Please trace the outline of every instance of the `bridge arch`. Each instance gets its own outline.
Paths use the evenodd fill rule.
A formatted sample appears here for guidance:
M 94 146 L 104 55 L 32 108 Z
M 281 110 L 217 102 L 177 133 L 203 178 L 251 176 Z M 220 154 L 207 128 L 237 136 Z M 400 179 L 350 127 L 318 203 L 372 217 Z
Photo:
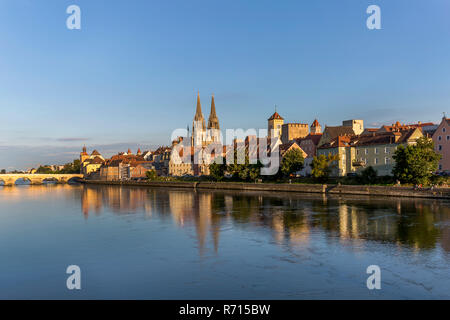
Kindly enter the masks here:
M 10 181 L 12 185 L 29 185 L 33 184 L 33 180 L 27 177 L 19 177 L 14 179 L 11 179 Z
M 72 177 L 68 179 L 67 179 L 66 183 L 73 184 L 81 183 L 82 179 L 81 177 Z
M 49 177 L 42 179 L 42 184 L 57 183 L 61 182 L 57 179 L 58 178 L 53 177 Z

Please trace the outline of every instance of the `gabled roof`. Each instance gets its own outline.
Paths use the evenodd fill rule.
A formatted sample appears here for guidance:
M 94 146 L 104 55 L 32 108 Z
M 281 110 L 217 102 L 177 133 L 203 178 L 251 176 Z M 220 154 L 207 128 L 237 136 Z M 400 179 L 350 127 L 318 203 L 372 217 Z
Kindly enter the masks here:
M 315 119 L 311 126 L 311 127 L 315 127 L 320 126 L 320 125 L 317 119 Z
M 354 135 L 355 133 L 352 127 L 348 126 L 326 126 L 324 132 L 325 133 L 326 132 L 332 140 L 338 136 L 343 135 Z
M 397 132 L 384 132 L 380 133 L 374 133 L 361 135 L 353 139 L 353 145 L 358 146 L 374 145 L 379 144 L 390 144 L 395 143 L 396 139 L 400 138 L 401 134 Z
M 101 154 L 96 150 L 94 150 L 91 155 L 100 156 Z
M 276 112 L 267 120 L 272 120 L 277 119 L 284 120 L 284 118 L 283 118 Z
M 306 154 L 301 148 L 296 141 L 292 141 L 285 144 L 281 144 L 279 145 L 279 149 L 280 155 L 282 155 L 283 156 L 287 151 L 293 147 L 294 148 L 301 150 L 303 154 Z
M 86 160 L 84 163 L 91 164 L 103 164 L 104 162 L 104 160 L 97 156 L 94 157 L 94 158 Z
M 422 134 L 422 132 L 421 128 L 412 128 L 412 129 L 401 132 L 401 135 L 397 142 L 398 143 L 406 143 L 417 130 Z
M 322 136 L 322 133 L 310 133 L 309 135 L 303 138 L 296 139 L 296 141 L 299 145 L 303 142 L 301 141 L 311 140 L 313 144 L 317 146 Z

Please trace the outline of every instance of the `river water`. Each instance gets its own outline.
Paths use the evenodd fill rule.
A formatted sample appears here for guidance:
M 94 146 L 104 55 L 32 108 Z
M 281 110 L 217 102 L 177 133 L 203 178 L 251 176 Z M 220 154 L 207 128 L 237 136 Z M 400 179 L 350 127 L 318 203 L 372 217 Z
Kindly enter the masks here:
M 204 191 L 103 186 L 42 185 L 30 186 L 0 187 L 0 298 L 5 299 L 89 299 L 356 299 L 421 299 L 450 298 L 450 201 L 372 197 L 331 197 L 307 194 Z M 78 265 L 81 271 L 81 290 L 67 290 L 68 265 Z M 366 271 L 369 265 L 378 265 L 381 271 L 381 289 L 369 290 L 366 284 L 369 275 Z

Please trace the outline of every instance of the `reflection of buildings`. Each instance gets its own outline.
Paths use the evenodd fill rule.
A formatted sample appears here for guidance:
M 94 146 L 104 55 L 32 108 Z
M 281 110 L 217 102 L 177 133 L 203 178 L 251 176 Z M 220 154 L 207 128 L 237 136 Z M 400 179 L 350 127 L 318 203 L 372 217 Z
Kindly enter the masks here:
M 101 194 L 96 190 L 92 188 L 85 188 L 83 189 L 82 198 L 82 210 L 83 214 L 87 219 L 90 211 L 94 211 L 96 214 L 100 214 L 102 210 L 103 206 L 102 201 Z
M 185 190 L 138 188 L 105 187 L 85 186 L 81 190 L 82 211 L 87 219 L 91 212 L 98 214 L 105 208 L 117 214 L 130 214 L 141 212 L 150 217 L 172 221 L 181 228 L 195 231 L 200 254 L 208 250 L 208 243 L 211 242 L 214 251 L 218 251 L 221 231 L 225 225 L 237 230 L 251 228 L 251 232 L 270 234 L 276 244 L 291 247 L 309 246 L 312 234 L 352 244 L 359 250 L 364 250 L 366 240 L 386 242 L 398 246 L 406 246 L 418 249 L 432 249 L 438 244 L 446 251 L 450 251 L 450 235 L 449 228 L 441 225 L 450 222 L 450 208 L 443 206 L 443 201 L 431 200 L 380 198 L 365 198 L 353 199 L 287 194 L 276 196 L 270 194 L 226 192 L 208 192 Z
M 91 211 L 93 211 L 98 214 L 101 213 L 102 209 L 106 207 L 113 212 L 120 214 L 134 213 L 138 211 L 142 211 L 150 215 L 152 211 L 152 204 L 151 197 L 149 197 L 149 190 L 144 188 L 119 188 L 111 186 L 112 187 L 98 187 L 90 186 L 83 189 L 82 198 L 82 207 L 83 213 L 87 219 Z
M 200 253 L 204 250 L 208 233 L 210 233 L 213 241 L 215 251 L 218 251 L 219 235 L 220 229 L 219 222 L 219 218 L 213 208 L 213 195 L 210 193 L 199 193 L 180 191 L 181 192 L 173 191 L 169 193 L 169 202 L 171 211 L 173 218 L 177 225 L 183 227 L 190 224 L 195 224 Z

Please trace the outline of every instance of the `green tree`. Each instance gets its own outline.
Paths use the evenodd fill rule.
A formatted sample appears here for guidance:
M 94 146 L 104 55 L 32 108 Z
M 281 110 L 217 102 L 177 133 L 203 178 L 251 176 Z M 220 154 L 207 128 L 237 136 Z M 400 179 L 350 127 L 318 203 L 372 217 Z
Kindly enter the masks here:
M 250 180 L 254 181 L 260 177 L 261 167 L 262 167 L 262 163 L 258 160 L 256 164 L 251 164 L 249 165 L 249 169 L 248 176 Z
M 370 166 L 366 168 L 361 172 L 361 182 L 364 184 L 372 184 L 376 183 L 377 179 L 377 171 L 371 166 Z
M 243 163 L 238 163 L 237 158 L 237 149 L 234 152 L 234 162 L 226 166 L 226 171 L 230 173 L 235 180 L 240 180 L 245 181 L 256 180 L 260 175 L 260 169 L 262 165 L 258 160 L 256 164 L 251 164 L 248 155 L 248 151 L 246 151 L 245 156 Z
M 223 158 L 219 157 L 221 158 L 214 159 L 216 160 L 214 162 L 210 164 L 209 168 L 210 172 L 210 176 L 214 178 L 216 181 L 220 181 L 223 180 L 226 168 L 226 166 L 224 163 Z
M 156 170 L 151 169 L 153 170 L 150 170 L 146 172 L 146 176 L 150 181 L 154 181 L 158 179 L 158 177 L 156 171 Z
M 1 174 L 6 174 L 6 170 L 4 169 L 2 169 L 0 173 Z
M 416 142 L 416 144 L 405 146 L 402 145 L 398 146 L 393 158 L 395 162 L 394 168 L 392 172 L 395 178 L 404 183 L 424 184 L 428 183 L 433 173 L 437 170 L 439 161 L 442 156 L 434 151 L 434 144 L 432 140 L 425 137 L 421 137 Z
M 52 169 L 48 166 L 41 166 L 37 169 L 36 173 L 41 174 L 49 174 L 53 173 Z
M 302 153 L 301 150 L 297 149 L 293 149 L 288 151 L 287 151 L 282 160 L 281 165 L 281 171 L 284 176 L 289 176 L 294 173 L 301 170 L 303 168 L 304 164 L 304 158 Z
M 74 174 L 82 172 L 81 171 L 81 164 L 79 159 L 75 159 L 73 162 L 72 170 Z
M 335 168 L 337 164 L 336 164 L 339 159 L 339 154 L 333 155 L 330 153 L 326 156 L 322 154 L 314 157 L 312 162 L 311 165 L 312 170 L 311 172 L 313 177 L 322 182 L 327 180 L 333 168 Z

